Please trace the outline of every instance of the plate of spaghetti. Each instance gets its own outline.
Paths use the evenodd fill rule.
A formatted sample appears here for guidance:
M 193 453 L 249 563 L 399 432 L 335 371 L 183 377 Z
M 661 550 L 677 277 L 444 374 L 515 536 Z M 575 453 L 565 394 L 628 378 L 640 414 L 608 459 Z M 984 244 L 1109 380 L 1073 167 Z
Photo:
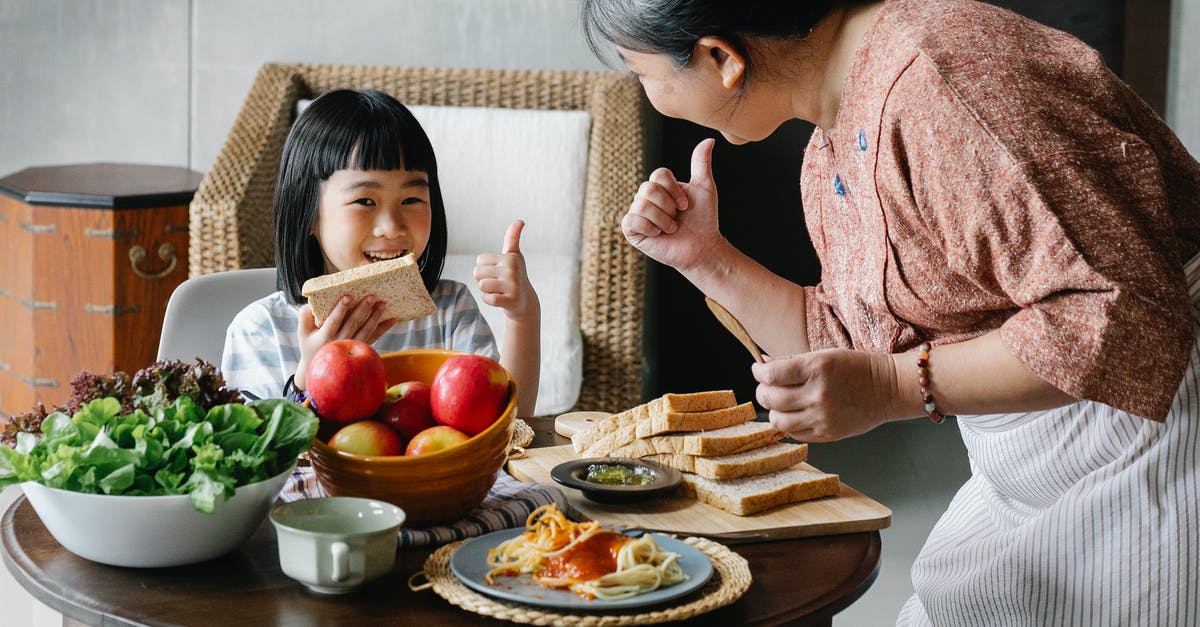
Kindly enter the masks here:
M 552 503 L 532 511 L 524 527 L 493 532 L 467 541 L 454 552 L 449 563 L 452 573 L 467 586 L 486 595 L 535 606 L 593 610 L 620 609 L 658 604 L 684 596 L 703 586 L 713 574 L 712 564 L 701 551 L 682 541 L 663 535 L 649 533 L 634 537 L 601 527 L 598 522 L 571 522 Z

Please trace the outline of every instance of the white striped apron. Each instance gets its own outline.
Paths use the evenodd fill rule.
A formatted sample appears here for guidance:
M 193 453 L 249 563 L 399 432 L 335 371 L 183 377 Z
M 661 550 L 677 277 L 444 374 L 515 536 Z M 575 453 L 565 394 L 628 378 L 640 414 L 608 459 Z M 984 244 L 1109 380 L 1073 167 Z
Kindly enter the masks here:
M 958 423 L 969 457 L 972 473 L 935 526 L 912 567 L 915 592 L 902 609 L 897 625 L 1132 626 L 1200 625 L 1200 477 L 1196 476 L 1200 451 L 1200 303 L 1200 255 L 1185 267 L 1192 304 L 1194 341 L 1191 360 L 1165 424 L 1144 420 L 1099 403 L 1086 401 L 1047 411 L 1018 414 L 959 416 Z

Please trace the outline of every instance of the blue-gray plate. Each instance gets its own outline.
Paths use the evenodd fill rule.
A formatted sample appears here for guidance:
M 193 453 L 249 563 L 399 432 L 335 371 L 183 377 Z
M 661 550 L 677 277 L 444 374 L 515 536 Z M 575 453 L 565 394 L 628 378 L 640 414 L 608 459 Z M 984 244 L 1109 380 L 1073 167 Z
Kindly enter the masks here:
M 493 585 L 488 585 L 484 578 L 490 569 L 487 563 L 487 552 L 501 543 L 526 531 L 522 527 L 494 532 L 465 541 L 453 554 L 449 563 L 452 573 L 466 586 L 485 595 L 527 605 L 575 611 L 598 611 L 645 607 L 675 600 L 701 588 L 713 574 L 713 565 L 704 553 L 683 541 L 658 534 L 652 534 L 661 549 L 679 554 L 678 563 L 689 578 L 682 582 L 633 597 L 616 600 L 587 599 L 567 590 L 548 588 L 533 581 L 530 575 L 495 577 Z

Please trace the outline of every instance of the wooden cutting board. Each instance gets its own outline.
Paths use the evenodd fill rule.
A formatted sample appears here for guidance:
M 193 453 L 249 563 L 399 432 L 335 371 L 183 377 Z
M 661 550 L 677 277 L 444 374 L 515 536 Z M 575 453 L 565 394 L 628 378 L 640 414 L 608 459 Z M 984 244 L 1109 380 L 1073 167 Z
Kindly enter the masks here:
M 525 458 L 509 460 L 507 470 L 519 480 L 546 483 L 560 488 L 566 495 L 571 506 L 588 518 L 610 526 L 635 527 L 688 535 L 736 534 L 729 539 L 767 540 L 879 530 L 891 525 L 892 511 L 842 482 L 839 495 L 795 503 L 747 516 L 737 516 L 700 502 L 683 494 L 682 489 L 671 495 L 643 502 L 620 504 L 597 503 L 585 498 L 580 491 L 557 484 L 550 478 L 551 469 L 557 465 L 578 458 L 570 445 L 528 449 Z M 806 469 L 817 470 L 804 463 Z
M 556 417 L 554 423 L 555 432 L 559 435 L 570 438 L 577 432 L 587 428 L 595 422 L 611 417 L 613 415 L 606 412 L 592 411 L 576 411 L 562 414 Z

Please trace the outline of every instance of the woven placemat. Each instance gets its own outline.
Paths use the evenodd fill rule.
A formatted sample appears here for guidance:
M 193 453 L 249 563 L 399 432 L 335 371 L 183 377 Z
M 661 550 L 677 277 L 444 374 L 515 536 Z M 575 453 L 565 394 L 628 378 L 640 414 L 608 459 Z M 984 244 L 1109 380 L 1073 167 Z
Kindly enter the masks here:
M 431 589 L 452 604 L 473 613 L 523 624 L 592 627 L 654 624 L 691 618 L 733 603 L 743 595 L 751 584 L 751 575 L 747 561 L 724 545 L 702 538 L 688 537 L 684 541 L 704 553 L 710 559 L 715 571 L 704 587 L 684 599 L 692 599 L 682 604 L 648 612 L 625 613 L 618 610 L 592 614 L 563 614 L 491 598 L 478 593 L 462 584 L 449 568 L 450 558 L 461 542 L 446 545 L 437 550 L 425 561 L 423 574 L 428 582 L 416 586 L 414 580 L 423 573 L 414 575 L 409 584 L 412 590 Z

